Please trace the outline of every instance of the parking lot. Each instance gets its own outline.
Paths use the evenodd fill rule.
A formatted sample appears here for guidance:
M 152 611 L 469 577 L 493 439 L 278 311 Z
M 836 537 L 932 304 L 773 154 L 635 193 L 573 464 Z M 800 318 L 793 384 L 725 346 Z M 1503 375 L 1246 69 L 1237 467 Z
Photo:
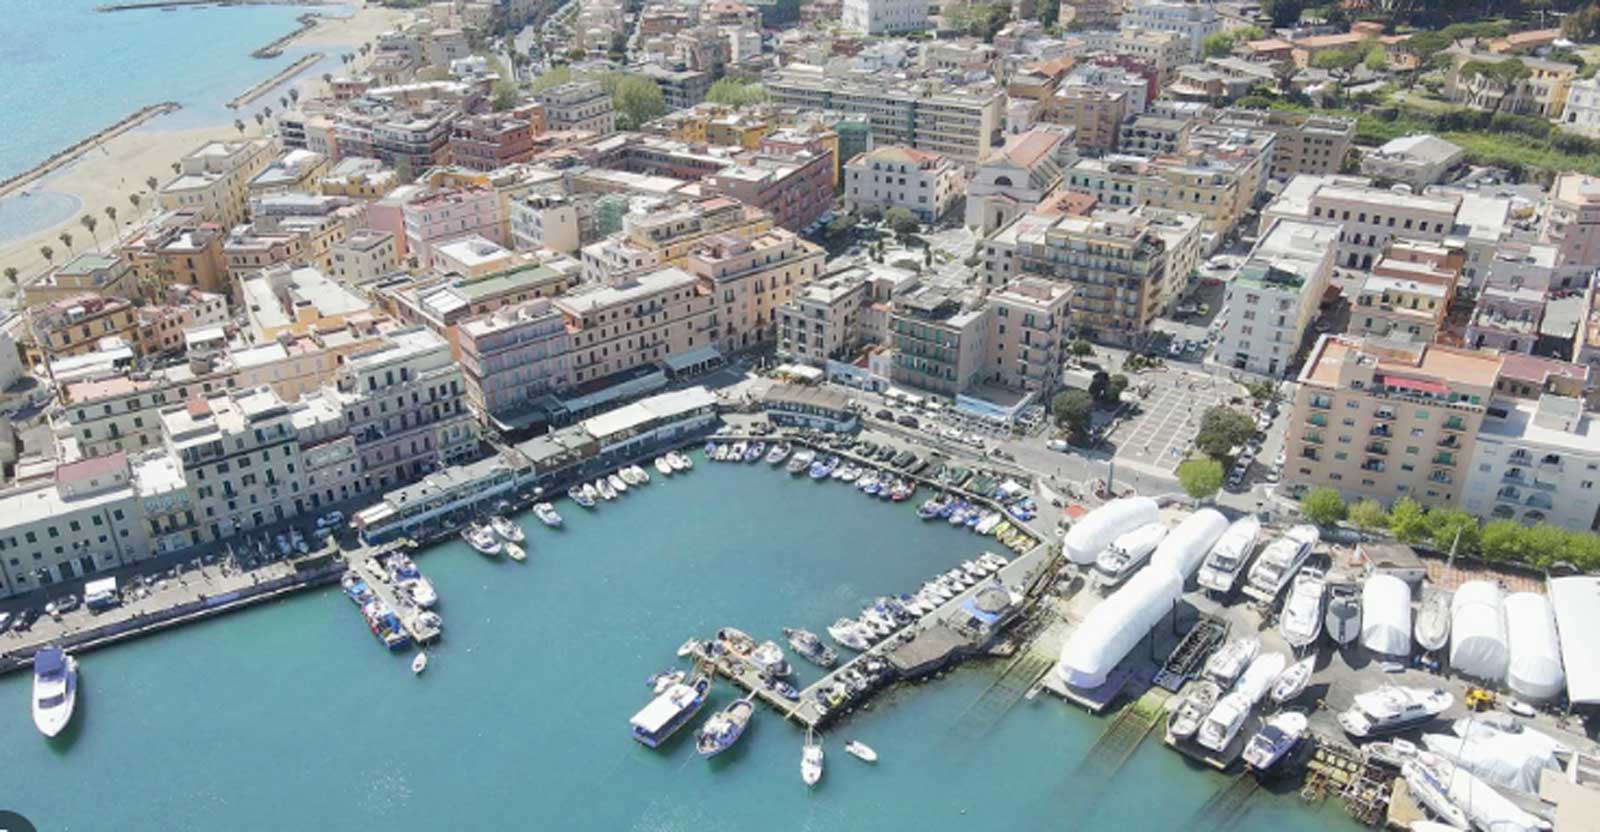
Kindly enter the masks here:
M 1172 472 L 1185 457 L 1206 409 L 1243 393 L 1233 382 L 1195 373 L 1168 372 L 1163 374 L 1149 374 L 1152 388 L 1147 398 L 1135 400 L 1142 412 L 1120 423 L 1107 438 L 1116 448 L 1116 459 L 1164 472 Z M 1144 382 L 1145 376 L 1135 381 L 1136 386 Z

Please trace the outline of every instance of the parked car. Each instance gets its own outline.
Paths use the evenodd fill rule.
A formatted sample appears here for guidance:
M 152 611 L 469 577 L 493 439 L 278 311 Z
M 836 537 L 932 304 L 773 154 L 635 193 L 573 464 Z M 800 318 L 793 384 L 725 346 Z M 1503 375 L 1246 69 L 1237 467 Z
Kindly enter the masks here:
M 906 427 L 916 429 L 920 427 L 920 421 L 915 417 L 908 414 L 899 416 L 896 420 L 899 425 Z
M 341 510 L 332 510 L 319 517 L 316 524 L 319 529 L 330 529 L 336 527 L 344 522 L 344 516 Z
M 1060 439 L 1052 439 L 1047 441 L 1046 446 L 1049 450 L 1060 452 L 1067 452 L 1069 449 L 1069 444 L 1066 440 Z
M 889 421 L 891 422 L 895 420 L 895 414 L 890 409 L 884 408 L 886 409 L 880 409 L 875 415 L 876 418 L 883 421 Z

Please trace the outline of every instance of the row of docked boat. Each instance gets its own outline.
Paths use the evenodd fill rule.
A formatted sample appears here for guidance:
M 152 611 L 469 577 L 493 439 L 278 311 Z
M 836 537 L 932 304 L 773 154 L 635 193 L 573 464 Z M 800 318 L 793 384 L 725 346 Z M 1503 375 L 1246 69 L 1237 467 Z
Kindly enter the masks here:
M 567 490 L 567 496 L 580 506 L 592 510 L 602 501 L 613 501 L 627 494 L 629 490 L 641 488 L 651 482 L 650 474 L 640 465 L 635 464 L 623 467 L 592 482 L 574 485 Z M 670 452 L 659 457 L 652 463 L 659 473 L 668 476 L 692 469 L 693 463 L 686 455 L 676 452 Z
M 341 587 L 344 593 L 357 607 L 372 633 L 390 650 L 403 649 L 412 643 L 410 635 L 403 625 L 398 613 L 377 594 L 357 572 L 350 570 L 341 579 Z M 437 615 L 429 611 L 423 611 L 427 615 Z
M 1007 547 L 1019 553 L 1027 551 L 1035 545 L 1033 538 L 1013 523 L 1006 513 L 990 509 L 954 495 L 947 494 L 925 500 L 917 509 L 918 517 L 925 521 L 944 520 L 954 527 L 964 527 L 980 535 L 991 536 Z
M 1282 653 L 1260 653 L 1260 638 L 1244 637 L 1227 643 L 1207 660 L 1200 677 L 1186 688 L 1184 695 L 1174 701 L 1168 716 L 1168 733 L 1176 740 L 1191 740 L 1208 751 L 1222 753 L 1233 743 L 1256 706 L 1265 698 L 1280 706 L 1296 699 L 1305 691 L 1315 670 L 1312 656 L 1290 664 Z M 1270 773 L 1304 737 L 1307 726 L 1304 714 L 1286 711 L 1272 716 L 1244 745 L 1245 764 L 1258 773 Z
M 840 645 L 856 651 L 864 651 L 911 623 L 932 612 L 962 593 L 982 582 L 991 579 L 1008 562 L 1005 557 L 991 552 L 985 553 L 928 580 L 914 593 L 894 597 L 882 596 L 877 598 L 855 618 L 840 618 L 827 628 L 831 638 Z
M 526 552 L 522 545 L 526 539 L 526 535 L 519 525 L 505 516 L 497 514 L 468 525 L 461 533 L 463 539 L 475 550 L 482 554 L 492 557 L 504 554 L 509 558 L 519 562 L 525 560 Z M 559 525 L 561 519 L 556 514 L 554 525 Z
M 1422 747 L 1400 738 L 1369 743 L 1361 748 L 1368 761 L 1397 769 L 1413 799 L 1440 821 L 1429 829 L 1548 830 L 1552 823 L 1522 807 L 1542 805 L 1536 800 L 1513 801 L 1501 789 L 1531 797 L 1538 789 L 1542 771 L 1562 768 L 1561 758 L 1572 758 L 1574 748 L 1508 718 L 1503 722 L 1487 716 L 1472 716 L 1452 722 L 1449 733 L 1422 735 Z

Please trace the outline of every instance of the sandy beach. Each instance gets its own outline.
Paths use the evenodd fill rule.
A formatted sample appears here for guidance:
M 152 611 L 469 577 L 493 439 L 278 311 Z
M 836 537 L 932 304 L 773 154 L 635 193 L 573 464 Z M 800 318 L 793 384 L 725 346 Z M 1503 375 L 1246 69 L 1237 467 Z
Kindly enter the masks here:
M 230 122 L 198 129 L 162 130 L 159 118 L 146 127 L 120 135 L 81 154 L 78 159 L 30 187 L 29 191 L 65 194 L 78 200 L 79 209 L 61 223 L 0 246 L 0 268 L 17 267 L 24 283 L 44 273 L 49 265 L 38 250 L 45 244 L 54 248 L 54 263 L 58 265 L 70 258 L 57 235 L 66 230 L 73 236 L 73 254 L 93 248 L 95 241 L 79 221 L 80 216 L 93 215 L 99 223 L 95 235 L 103 249 L 113 238 L 105 206 L 116 207 L 118 231 L 125 232 L 136 217 L 147 217 L 154 211 L 155 197 L 145 183 L 151 176 L 164 183 L 174 175 L 170 165 L 205 141 L 240 137 Z M 408 12 L 367 5 L 348 18 L 325 18 L 318 26 L 296 39 L 293 44 L 331 53 L 351 52 L 408 17 Z M 257 137 L 263 132 L 248 117 L 245 137 Z M 302 75 L 294 83 L 322 85 L 320 80 Z M 262 61 L 262 79 L 272 75 L 271 64 Z M 142 200 L 136 211 L 128 197 L 136 192 Z M 11 294 L 9 285 L 0 280 L 0 293 Z

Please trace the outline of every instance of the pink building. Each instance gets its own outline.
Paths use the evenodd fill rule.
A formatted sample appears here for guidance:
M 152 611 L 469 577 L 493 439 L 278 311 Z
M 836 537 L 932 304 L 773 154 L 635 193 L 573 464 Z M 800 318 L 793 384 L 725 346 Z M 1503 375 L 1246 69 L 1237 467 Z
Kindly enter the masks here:
M 432 191 L 404 203 L 402 209 L 407 252 L 424 269 L 431 267 L 432 245 L 476 234 L 498 244 L 505 245 L 501 230 L 500 200 L 494 191 L 486 188 L 470 188 Z

